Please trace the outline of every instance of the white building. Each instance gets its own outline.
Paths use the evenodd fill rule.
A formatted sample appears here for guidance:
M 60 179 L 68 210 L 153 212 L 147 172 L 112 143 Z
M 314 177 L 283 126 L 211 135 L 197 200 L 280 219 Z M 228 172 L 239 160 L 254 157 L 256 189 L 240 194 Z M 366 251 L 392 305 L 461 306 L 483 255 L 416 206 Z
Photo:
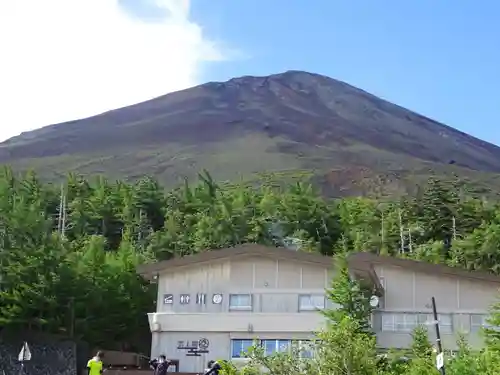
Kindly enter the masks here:
M 233 248 L 209 251 L 140 267 L 139 273 L 158 283 L 157 312 L 148 314 L 152 333 L 152 356 L 163 354 L 170 358 L 179 360 L 179 370 L 183 372 L 200 372 L 211 359 L 238 359 L 242 351 L 251 346 L 254 339 L 261 340 L 267 353 L 286 349 L 293 340 L 309 340 L 314 337 L 313 332 L 322 327 L 324 317 L 316 311 L 329 303 L 325 298 L 325 291 L 334 275 L 332 259 L 318 254 L 293 251 L 286 249 L 249 244 Z M 471 272 L 443 266 L 408 260 L 359 253 L 349 257 L 349 266 L 352 275 L 372 288 L 381 298 L 373 317 L 373 324 L 380 348 L 407 347 L 411 341 L 411 332 L 420 323 L 431 320 L 431 296 L 435 297 L 438 303 L 440 324 L 445 347 L 455 348 L 456 333 L 460 331 L 469 334 L 472 345 L 481 345 L 477 332 L 484 322 L 488 307 L 495 300 L 500 278 L 479 272 Z

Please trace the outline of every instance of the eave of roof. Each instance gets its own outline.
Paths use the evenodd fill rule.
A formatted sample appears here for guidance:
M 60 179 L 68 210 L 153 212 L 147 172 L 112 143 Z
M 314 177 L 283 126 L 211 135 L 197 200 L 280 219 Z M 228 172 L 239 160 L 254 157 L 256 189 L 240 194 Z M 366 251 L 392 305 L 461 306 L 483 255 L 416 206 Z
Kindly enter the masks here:
M 455 277 L 485 282 L 500 283 L 500 276 L 495 275 L 484 271 L 472 271 L 456 267 L 452 267 L 440 264 L 436 264 L 404 258 L 399 258 L 395 257 L 378 255 L 366 252 L 352 253 L 348 258 L 349 262 L 357 265 L 358 267 L 365 262 L 373 267 L 376 264 L 400 267 L 414 271 L 428 274 L 436 276 L 442 276 Z
M 305 263 L 313 264 L 330 267 L 334 266 L 332 257 L 316 253 L 291 250 L 283 247 L 274 247 L 255 244 L 244 244 L 229 248 L 208 250 L 188 256 L 175 258 L 151 264 L 142 265 L 137 268 L 137 272 L 147 279 L 152 279 L 159 274 L 175 269 L 192 265 L 231 258 L 242 257 L 266 257 L 274 259 L 290 260 Z M 356 278 L 367 281 L 372 285 L 379 295 L 383 295 L 383 288 L 373 268 L 369 263 L 350 260 L 348 263 L 350 271 Z
M 332 258 L 321 254 L 292 250 L 282 247 L 273 247 L 250 243 L 248 244 L 242 244 L 234 247 L 219 249 L 211 249 L 195 254 L 182 257 L 178 257 L 155 263 L 142 265 L 137 268 L 137 272 L 147 278 L 154 274 L 181 267 L 202 263 L 231 258 L 247 256 L 264 256 L 276 259 L 282 259 L 295 260 L 301 262 L 322 265 L 333 262 Z
M 239 257 L 266 257 L 274 259 L 290 260 L 330 267 L 334 267 L 332 258 L 321 254 L 299 251 L 295 251 L 282 247 L 274 247 L 255 244 L 243 244 L 231 248 L 215 249 L 208 250 L 195 254 L 183 257 L 179 257 L 151 264 L 142 265 L 137 268 L 137 272 L 147 279 L 154 279 L 158 274 L 183 267 L 187 267 L 198 264 Z M 347 259 L 350 273 L 361 281 L 367 282 L 372 285 L 376 294 L 383 295 L 384 291 L 379 279 L 373 267 L 378 264 L 399 267 L 436 276 L 456 277 L 485 282 L 500 283 L 500 276 L 482 271 L 472 271 L 448 266 L 409 259 L 378 255 L 366 252 L 350 254 Z

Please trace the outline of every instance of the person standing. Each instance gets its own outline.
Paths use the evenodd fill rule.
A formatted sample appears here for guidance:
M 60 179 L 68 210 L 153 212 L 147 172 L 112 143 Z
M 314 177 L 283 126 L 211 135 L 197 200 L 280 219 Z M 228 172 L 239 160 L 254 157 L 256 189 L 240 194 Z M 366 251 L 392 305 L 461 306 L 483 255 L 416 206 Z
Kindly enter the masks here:
M 93 358 L 88 361 L 87 365 L 88 375 L 102 375 L 103 371 L 103 364 L 102 360 L 104 356 L 104 354 L 102 351 L 98 351 L 96 355 Z
M 208 368 L 205 371 L 203 375 L 219 375 L 220 371 L 222 368 L 221 364 L 217 361 L 210 360 L 208 364 Z
M 159 359 L 154 359 L 149 362 L 149 363 L 151 367 L 154 371 L 154 375 L 166 375 L 167 373 L 168 367 L 170 366 L 171 362 L 167 360 L 165 355 L 161 355 L 157 358 Z

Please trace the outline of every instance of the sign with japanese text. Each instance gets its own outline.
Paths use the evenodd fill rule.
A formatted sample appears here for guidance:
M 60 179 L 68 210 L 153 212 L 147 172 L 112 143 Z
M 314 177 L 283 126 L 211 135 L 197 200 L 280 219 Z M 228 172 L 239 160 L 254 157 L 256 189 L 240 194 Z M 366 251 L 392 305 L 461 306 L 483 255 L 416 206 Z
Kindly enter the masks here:
M 185 341 L 178 341 L 177 346 L 177 350 L 187 350 L 186 356 L 201 356 L 201 354 L 209 353 L 209 340 L 206 338 L 200 338 L 199 340 Z

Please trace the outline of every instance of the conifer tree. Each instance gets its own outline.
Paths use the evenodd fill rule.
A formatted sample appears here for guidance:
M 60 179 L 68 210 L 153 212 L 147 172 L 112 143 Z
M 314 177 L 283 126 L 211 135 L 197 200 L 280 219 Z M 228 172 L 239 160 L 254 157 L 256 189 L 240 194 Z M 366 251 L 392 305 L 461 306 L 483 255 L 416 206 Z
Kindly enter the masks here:
M 323 311 L 324 316 L 331 322 L 339 322 L 346 316 L 348 316 L 357 322 L 359 330 L 363 332 L 371 332 L 371 316 L 373 308 L 370 305 L 370 299 L 371 291 L 363 287 L 358 281 L 350 276 L 346 256 L 340 255 L 335 257 L 335 265 L 336 271 L 335 276 L 332 281 L 331 286 L 327 291 L 327 299 L 333 303 L 335 307 Z
M 442 255 L 445 259 L 452 244 L 453 236 L 453 227 L 459 201 L 458 197 L 454 189 L 443 182 L 435 178 L 431 178 L 420 200 L 417 200 L 419 219 L 422 224 L 424 236 L 424 243 L 432 239 L 442 241 L 443 245 Z
M 431 359 L 433 354 L 433 347 L 429 340 L 428 331 L 425 326 L 417 326 L 412 333 L 412 340 L 411 351 L 413 356 L 420 358 L 427 359 Z
M 500 302 L 496 302 L 490 307 L 489 316 L 487 319 L 487 326 L 483 329 L 483 333 L 485 338 L 485 343 L 487 347 L 490 351 L 498 352 L 500 356 L 500 331 L 498 327 L 500 327 Z

